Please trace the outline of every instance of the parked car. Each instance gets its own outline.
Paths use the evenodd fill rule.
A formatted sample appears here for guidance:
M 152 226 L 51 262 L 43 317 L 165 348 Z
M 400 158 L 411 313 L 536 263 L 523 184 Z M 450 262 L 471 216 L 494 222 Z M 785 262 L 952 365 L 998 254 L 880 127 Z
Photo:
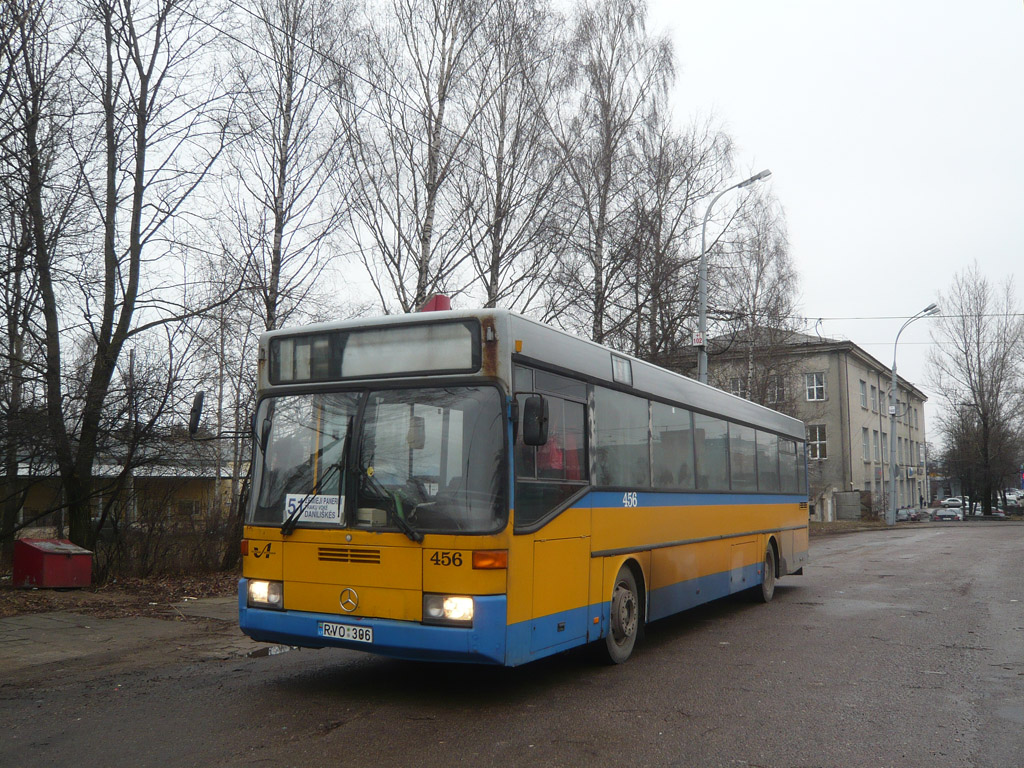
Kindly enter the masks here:
M 896 515 L 896 522 L 919 521 L 919 510 L 912 508 L 905 508 L 903 509 L 898 509 Z
M 971 514 L 975 516 L 983 515 L 983 508 L 981 502 L 976 502 L 971 505 Z M 994 503 L 990 510 L 990 514 L 995 517 L 1006 517 L 1005 512 L 996 505 Z
M 932 515 L 932 521 L 958 521 L 962 520 L 961 512 L 958 508 L 952 507 L 943 507 L 935 510 Z
M 959 508 L 963 506 L 963 501 L 961 497 L 954 496 L 941 500 L 940 505 L 944 508 Z

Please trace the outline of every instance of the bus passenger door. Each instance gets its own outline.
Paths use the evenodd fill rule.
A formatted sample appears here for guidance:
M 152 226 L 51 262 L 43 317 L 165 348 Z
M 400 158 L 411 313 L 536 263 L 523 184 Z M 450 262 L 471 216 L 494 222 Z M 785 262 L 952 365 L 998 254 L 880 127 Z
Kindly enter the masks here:
M 587 611 L 590 550 L 589 537 L 577 536 L 572 538 L 538 539 L 534 542 L 533 597 L 533 616 L 531 628 L 531 654 L 566 643 L 576 644 L 585 640 L 587 631 Z

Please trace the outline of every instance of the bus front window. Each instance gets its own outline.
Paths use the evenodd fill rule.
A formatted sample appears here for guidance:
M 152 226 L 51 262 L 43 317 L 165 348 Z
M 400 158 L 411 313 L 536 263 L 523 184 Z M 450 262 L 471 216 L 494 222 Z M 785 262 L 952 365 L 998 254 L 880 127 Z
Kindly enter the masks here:
M 357 410 L 359 395 L 350 393 L 334 393 L 322 395 L 298 395 L 264 399 L 257 414 L 257 424 L 270 424 L 265 436 L 260 435 L 253 484 L 254 491 L 247 517 L 248 524 L 281 524 L 289 514 L 299 508 L 298 522 L 302 524 L 315 523 L 338 526 L 343 522 L 344 492 L 344 470 L 342 456 L 348 429 Z
M 505 467 L 505 422 L 499 391 L 492 387 L 455 387 L 443 388 L 386 390 L 369 393 L 338 393 L 285 395 L 262 400 L 255 421 L 261 427 L 257 442 L 252 497 L 245 522 L 251 525 L 283 525 L 286 533 L 293 527 L 347 527 L 401 531 L 418 541 L 421 533 L 489 533 L 499 530 L 507 519 L 507 471 Z M 350 424 L 355 433 L 346 440 Z
M 370 394 L 363 419 L 358 462 L 359 481 L 355 525 L 359 527 L 406 527 L 390 518 L 394 515 L 420 533 L 481 533 L 497 531 L 506 520 L 504 443 L 505 427 L 498 390 L 490 387 L 456 387 L 376 391 Z

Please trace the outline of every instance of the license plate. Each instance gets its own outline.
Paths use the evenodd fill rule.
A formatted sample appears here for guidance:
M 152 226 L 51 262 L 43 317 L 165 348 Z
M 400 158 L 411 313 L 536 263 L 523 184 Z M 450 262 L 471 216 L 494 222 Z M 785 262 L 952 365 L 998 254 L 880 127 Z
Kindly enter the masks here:
M 373 643 L 373 628 L 327 622 L 318 622 L 318 634 L 323 637 L 337 639 L 369 643 Z

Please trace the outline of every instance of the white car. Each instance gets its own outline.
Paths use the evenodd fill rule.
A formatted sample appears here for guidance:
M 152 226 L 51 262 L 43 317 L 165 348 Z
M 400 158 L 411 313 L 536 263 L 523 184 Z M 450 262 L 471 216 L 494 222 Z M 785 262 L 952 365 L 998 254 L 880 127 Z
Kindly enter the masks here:
M 963 501 L 961 497 L 954 496 L 944 499 L 940 503 L 940 505 L 945 508 L 959 508 L 963 506 Z

